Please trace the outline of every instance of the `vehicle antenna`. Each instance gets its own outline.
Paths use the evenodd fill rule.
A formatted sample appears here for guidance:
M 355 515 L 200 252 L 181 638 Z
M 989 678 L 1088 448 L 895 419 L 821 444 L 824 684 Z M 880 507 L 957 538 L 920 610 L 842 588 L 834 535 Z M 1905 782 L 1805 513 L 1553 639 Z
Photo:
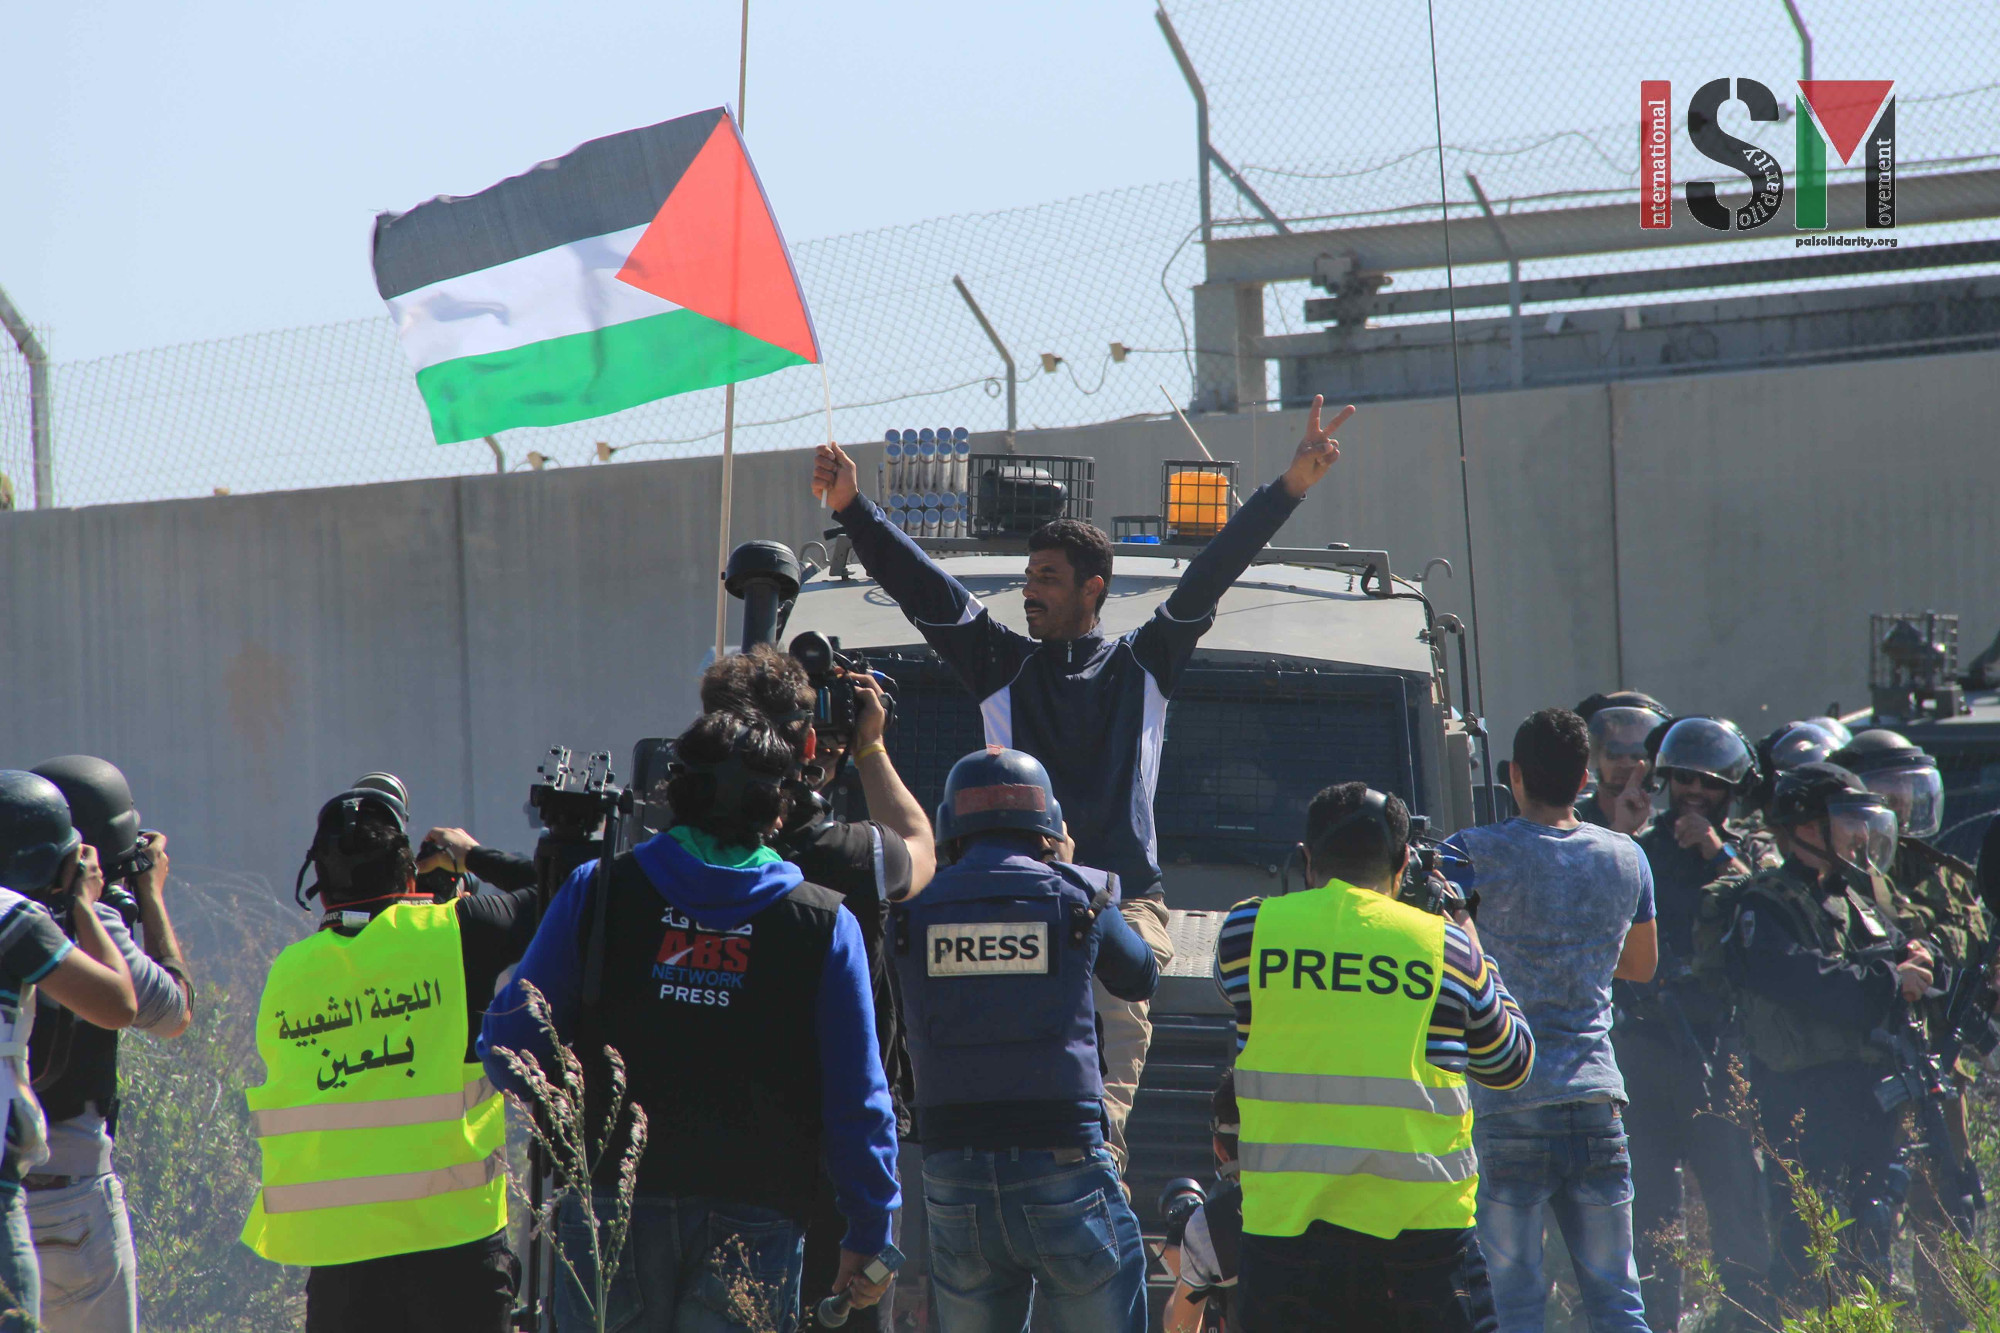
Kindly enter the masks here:
M 1206 460 L 1211 463 L 1215 461 L 1214 457 L 1163 384 L 1160 384 L 1160 390 L 1169 403 L 1170 408 L 1194 440 Z M 1237 504 L 1242 502 L 1233 482 L 1230 488 L 1232 500 Z M 1253 434 L 1255 424 L 1253 419 Z
M 1469 487 L 1460 354 L 1456 331 L 1455 286 L 1449 236 L 1449 222 L 1435 25 L 1434 0 L 1426 0 L 1440 187 L 1440 217 L 1443 239 L 1461 483 L 1462 514 L 1465 532 L 1476 698 L 1481 720 L 1467 720 L 1484 734 L 1483 647 L 1478 610 L 1476 568 L 1469 499 Z M 1489 738 L 1481 747 L 1490 807 L 1493 797 Z

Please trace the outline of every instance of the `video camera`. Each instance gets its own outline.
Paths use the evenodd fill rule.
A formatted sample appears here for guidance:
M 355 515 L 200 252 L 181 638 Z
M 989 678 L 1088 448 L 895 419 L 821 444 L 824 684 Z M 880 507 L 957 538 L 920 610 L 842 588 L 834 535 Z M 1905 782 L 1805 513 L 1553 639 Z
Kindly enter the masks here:
M 830 748 L 845 750 L 851 746 L 859 712 L 855 678 L 869 674 L 882 685 L 884 706 L 892 724 L 895 716 L 894 682 L 884 674 L 871 671 L 865 659 L 841 653 L 837 641 L 812 630 L 794 636 L 787 651 L 804 669 L 816 692 L 813 726 L 823 742 Z
M 1445 876 L 1441 868 L 1446 860 L 1457 861 L 1457 856 L 1428 834 L 1429 816 L 1411 814 L 1409 844 L 1411 854 L 1397 897 L 1399 901 L 1437 916 L 1450 917 L 1461 909 L 1476 919 L 1479 902 L 1477 890 L 1465 891 Z
M 603 855 L 607 849 L 599 828 L 613 829 L 613 815 L 631 810 L 632 793 L 616 785 L 608 751 L 591 754 L 580 766 L 569 748 L 555 745 L 537 771 L 538 777 L 529 790 L 529 806 L 535 810 L 545 828 L 534 855 L 543 906 L 576 868 Z

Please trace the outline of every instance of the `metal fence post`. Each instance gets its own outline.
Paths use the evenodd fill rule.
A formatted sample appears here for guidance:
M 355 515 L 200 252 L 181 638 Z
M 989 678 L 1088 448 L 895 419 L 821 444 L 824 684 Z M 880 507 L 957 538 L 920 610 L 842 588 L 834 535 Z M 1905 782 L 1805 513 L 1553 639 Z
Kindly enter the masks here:
M 1006 392 L 1007 443 L 1009 451 L 1013 450 L 1017 423 L 1017 368 L 1013 357 L 960 276 L 954 275 L 953 282 L 958 292 L 976 319 L 1005 364 L 1007 373 Z
M 31 421 L 31 453 L 35 508 L 53 507 L 52 475 L 50 368 L 46 350 L 4 291 L 0 288 L 0 323 L 13 339 L 28 365 Z

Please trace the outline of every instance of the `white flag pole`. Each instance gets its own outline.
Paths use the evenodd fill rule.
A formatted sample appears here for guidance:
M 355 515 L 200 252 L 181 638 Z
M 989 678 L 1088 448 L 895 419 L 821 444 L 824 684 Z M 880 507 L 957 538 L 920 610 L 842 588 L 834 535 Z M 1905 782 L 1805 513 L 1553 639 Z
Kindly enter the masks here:
M 725 420 L 723 438 L 718 560 L 718 582 L 716 592 L 715 650 L 718 661 L 726 652 L 728 592 L 721 580 L 731 549 L 731 525 L 733 502 L 733 431 L 735 411 L 736 385 L 733 381 L 725 387 Z M 743 132 L 747 77 L 747 53 L 749 0 L 742 0 L 739 45 L 739 86 L 735 112 L 738 132 Z

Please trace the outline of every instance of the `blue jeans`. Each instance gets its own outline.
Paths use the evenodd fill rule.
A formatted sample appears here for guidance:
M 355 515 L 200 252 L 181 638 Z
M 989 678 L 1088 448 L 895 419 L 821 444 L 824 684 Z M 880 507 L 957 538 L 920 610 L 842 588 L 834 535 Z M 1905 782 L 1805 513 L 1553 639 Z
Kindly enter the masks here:
M 40 1326 L 40 1281 L 39 1268 L 23 1189 L 16 1185 L 0 1187 L 0 1333 L 14 1333 Z
M 1633 1247 L 1631 1162 L 1619 1107 L 1610 1102 L 1573 1102 L 1502 1114 L 1480 1113 L 1473 1133 L 1480 1163 L 1476 1229 L 1485 1252 L 1501 1333 L 1541 1333 L 1547 1287 L 1543 1275 L 1544 1205 L 1552 1211 L 1567 1244 L 1580 1286 L 1584 1308 L 1592 1333 L 1647 1333 Z
M 635 1200 L 628 1243 L 608 1292 L 606 1328 L 613 1333 L 791 1333 L 798 1327 L 804 1224 L 776 1210 L 705 1197 L 640 1196 Z M 596 1328 L 585 1291 L 558 1261 L 554 1283 L 554 1327 L 557 1333 L 583 1333 Z M 573 1197 L 564 1200 L 558 1226 L 560 1246 L 583 1283 L 594 1286 L 595 1272 L 583 1213 Z M 592 1201 L 600 1222 L 612 1215 L 613 1199 L 597 1194 Z
M 942 1333 L 1023 1333 L 1037 1292 L 1044 1310 L 1036 1325 L 1057 1333 L 1146 1333 L 1145 1261 L 1138 1222 L 1121 1189 L 1109 1150 L 1100 1146 L 1081 1154 L 1024 1149 L 1005 1151 L 943 1150 L 926 1153 L 923 1168 L 932 1285 Z

